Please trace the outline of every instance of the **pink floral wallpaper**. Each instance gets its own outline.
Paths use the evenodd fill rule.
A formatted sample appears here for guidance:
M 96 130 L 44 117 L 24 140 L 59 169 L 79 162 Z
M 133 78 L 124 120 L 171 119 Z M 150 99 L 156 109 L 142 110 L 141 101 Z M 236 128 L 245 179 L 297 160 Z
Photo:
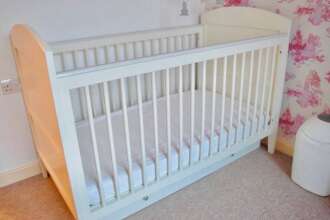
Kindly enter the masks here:
M 238 6 L 244 6 L 261 8 L 275 12 L 292 19 L 293 25 L 289 50 L 289 57 L 286 75 L 286 84 L 284 94 L 284 98 L 280 120 L 280 139 L 286 141 L 290 144 L 293 144 L 295 135 L 298 129 L 304 121 L 313 115 L 323 112 L 330 113 L 330 0 L 232 0 L 224 0 L 222 4 L 215 4 L 216 1 L 204 0 L 207 10 L 217 7 Z

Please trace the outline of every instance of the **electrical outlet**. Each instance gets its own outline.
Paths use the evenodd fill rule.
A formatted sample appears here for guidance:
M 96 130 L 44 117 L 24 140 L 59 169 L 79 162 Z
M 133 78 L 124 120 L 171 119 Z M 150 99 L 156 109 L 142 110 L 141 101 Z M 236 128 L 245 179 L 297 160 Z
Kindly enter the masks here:
M 20 85 L 18 80 L 16 79 L 6 79 L 4 80 L 0 80 L 0 84 L 1 92 L 2 95 L 7 95 L 15 93 L 18 93 L 20 90 Z

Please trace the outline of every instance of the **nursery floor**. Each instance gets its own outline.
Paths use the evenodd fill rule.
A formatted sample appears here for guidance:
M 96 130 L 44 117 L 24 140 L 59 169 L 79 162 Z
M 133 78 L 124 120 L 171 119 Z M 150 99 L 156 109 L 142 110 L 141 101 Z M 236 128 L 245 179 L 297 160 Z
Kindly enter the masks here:
M 270 155 L 262 148 L 253 152 L 219 171 L 149 207 L 130 217 L 131 220 L 140 219 L 148 220 L 155 219 L 248 219 L 315 219 L 319 220 L 330 219 L 330 197 L 322 198 L 305 191 L 290 180 L 291 159 L 281 154 Z M 0 188 L 0 220 L 32 219 L 63 220 L 72 218 L 61 197 L 57 191 L 51 179 L 44 179 L 39 175 L 4 188 Z

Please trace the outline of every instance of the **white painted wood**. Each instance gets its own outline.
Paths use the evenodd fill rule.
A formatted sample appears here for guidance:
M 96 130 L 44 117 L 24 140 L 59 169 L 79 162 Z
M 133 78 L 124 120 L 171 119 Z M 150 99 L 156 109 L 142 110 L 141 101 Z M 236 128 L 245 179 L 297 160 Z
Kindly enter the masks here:
M 270 48 L 266 48 L 266 53 L 265 60 L 266 58 L 265 65 L 265 66 L 263 74 L 262 92 L 261 101 L 261 105 L 259 115 L 259 119 L 258 132 L 261 132 L 263 128 L 263 121 L 261 119 L 266 117 L 263 117 L 265 110 L 264 112 L 265 98 L 265 93 L 267 81 L 269 80 L 268 74 L 269 76 L 269 52 Z
M 60 54 L 61 68 L 62 72 L 64 72 L 66 70 L 64 58 L 64 54 Z
M 191 94 L 191 107 L 190 105 L 191 111 L 191 117 L 190 122 L 191 120 L 190 129 L 190 148 L 192 151 L 192 148 L 195 142 L 194 129 L 195 131 L 195 79 L 196 75 L 195 68 L 195 63 L 191 64 L 191 70 L 190 74 L 191 78 L 190 90 Z M 189 165 L 193 164 L 192 163 L 192 155 L 190 152 L 189 159 Z
M 84 94 L 84 89 L 82 88 L 78 88 L 78 91 L 77 92 L 79 97 L 80 109 L 82 116 L 82 120 L 86 120 L 88 116 L 87 110 L 86 107 L 87 106 L 86 101 Z
M 242 120 L 241 122 L 242 116 L 243 94 L 244 85 L 245 77 L 246 59 L 246 53 L 243 53 L 242 56 L 241 73 L 240 79 L 239 96 L 238 116 L 238 126 L 241 126 L 242 122 Z
M 113 130 L 111 116 L 111 109 L 109 91 L 108 82 L 104 82 L 103 85 L 104 92 L 105 106 L 107 120 L 107 124 L 109 140 L 111 153 L 111 157 L 114 175 L 114 185 L 115 195 L 118 200 L 120 197 L 119 188 L 118 171 L 116 154 L 114 142 Z
M 168 37 L 173 37 L 182 35 L 201 34 L 202 32 L 202 25 L 193 25 L 191 26 L 185 26 L 179 27 L 158 29 L 145 31 L 142 31 L 127 33 L 110 35 L 106 36 L 85 38 L 85 39 L 63 41 L 50 43 L 51 50 L 55 53 L 59 53 L 68 52 L 76 50 L 81 50 L 85 48 L 92 48 L 103 47 L 106 45 L 116 45 L 125 43 L 130 42 L 140 42 L 145 40 L 154 39 L 162 39 Z
M 181 170 L 183 165 L 182 163 L 183 147 L 183 110 L 182 90 L 183 90 L 182 74 L 183 74 L 182 66 L 179 66 L 179 170 Z
M 75 127 L 70 95 L 68 91 L 66 91 L 61 87 L 54 80 L 53 85 L 53 90 L 56 113 L 61 116 L 62 120 L 59 120 L 58 123 L 61 136 L 67 170 L 70 178 L 70 184 L 74 200 L 74 209 L 70 208 L 71 212 L 79 219 L 87 220 L 90 214 L 89 205 L 89 201 L 88 196 L 82 164 L 82 160 L 80 154 L 79 145 L 77 137 L 76 129 Z M 62 176 L 58 181 L 52 176 L 54 181 L 58 187 L 64 187 L 60 185 L 62 181 L 66 181 Z M 61 193 L 68 205 L 70 205 L 66 198 L 67 195 L 62 191 L 60 190 Z M 49 166 L 48 169 L 51 175 L 55 170 L 51 170 Z M 58 91 L 55 94 L 54 91 Z
M 200 149 L 199 160 L 203 159 L 202 158 L 202 145 L 204 144 L 205 136 L 205 105 L 206 99 L 205 101 L 206 83 L 206 75 L 207 61 L 203 61 L 202 64 L 202 100 L 201 125 L 200 143 Z
M 159 146 L 158 133 L 159 135 L 158 128 L 158 112 L 157 105 L 155 81 L 155 72 L 152 72 L 152 87 L 153 93 L 152 91 L 153 101 L 153 107 L 154 125 L 154 129 L 155 147 L 155 154 L 156 160 L 155 158 L 156 164 L 156 180 L 160 179 L 159 178 Z
M 138 105 L 139 118 L 140 130 L 140 140 L 142 156 L 142 166 L 143 180 L 143 184 L 146 188 L 147 183 L 146 174 L 146 158 L 145 141 L 144 122 L 143 115 L 142 98 L 141 87 L 140 76 L 137 76 L 136 79 L 137 87 Z M 157 154 L 156 157 L 157 159 Z M 158 165 L 158 163 L 156 164 Z M 156 167 L 158 168 L 158 166 Z M 158 176 L 157 174 L 156 176 Z M 157 173 L 158 175 L 158 172 Z
M 90 90 L 89 86 L 86 86 L 85 89 L 87 103 L 88 115 L 88 120 L 91 134 L 92 140 L 92 144 L 95 161 L 97 176 L 97 184 L 99 188 L 100 192 L 101 204 L 103 207 L 105 204 L 105 199 L 103 186 L 102 181 L 102 174 L 100 162 L 98 149 L 98 145 L 96 137 L 95 129 L 93 112 L 91 101 Z
M 220 134 L 220 143 L 221 143 L 223 139 L 225 134 L 224 133 L 225 129 L 224 125 L 225 117 L 225 107 L 226 101 L 225 96 L 226 98 L 226 94 L 227 88 L 226 90 L 227 84 L 227 79 L 228 61 L 228 56 L 224 57 L 223 71 L 222 86 L 222 94 L 221 92 L 223 99 L 222 97 L 221 110 L 221 117 Z M 220 148 L 219 151 L 221 150 Z M 226 147 L 228 147 L 227 145 Z
M 276 46 L 274 46 L 272 52 L 273 50 L 272 56 L 272 60 L 270 78 L 270 84 L 268 94 L 267 103 L 266 118 L 266 122 L 268 126 L 270 125 L 271 111 L 270 112 L 271 107 L 273 91 L 274 82 L 275 70 L 277 58 L 277 53 L 278 47 Z
M 229 138 L 233 132 L 234 126 L 234 118 L 235 97 L 236 87 L 237 63 L 237 54 L 235 54 L 233 60 L 233 67 L 232 78 L 231 93 L 230 110 L 229 130 Z M 233 144 L 235 141 L 236 140 L 233 140 Z M 230 144 L 232 143 L 230 142 L 229 142 Z
M 258 119 L 257 116 L 258 109 L 259 97 L 260 78 L 261 72 L 261 68 L 262 62 L 261 64 L 263 53 L 263 49 L 259 49 L 258 54 L 258 63 L 256 79 L 254 98 L 253 117 L 252 119 L 254 123 L 253 124 L 252 133 L 257 132 L 258 127 L 257 124 L 258 120 L 259 120 L 260 122 L 260 118 Z
M 86 69 L 88 66 L 88 62 L 87 53 L 88 53 L 86 49 L 83 50 L 83 51 L 84 65 Z
M 216 89 L 217 81 L 218 63 L 218 59 L 214 59 L 213 62 L 213 73 L 212 82 L 213 80 L 212 89 L 212 99 L 211 122 L 211 137 L 214 137 L 215 125 L 215 119 L 216 101 Z M 209 145 L 211 146 L 215 143 L 213 143 L 213 138 L 211 138 L 210 141 L 211 144 Z M 212 149 L 210 146 L 209 151 L 209 156 L 211 156 L 211 151 Z
M 99 65 L 99 59 L 97 51 L 97 48 L 93 48 L 94 57 L 95 61 L 95 64 L 96 66 Z
M 252 87 L 252 83 L 254 72 L 254 61 L 255 51 L 253 50 L 251 51 L 250 64 L 249 80 L 248 89 L 248 95 L 246 105 L 246 112 L 247 110 L 245 122 L 248 126 L 249 123 L 250 117 L 250 107 L 251 99 Z M 252 134 L 251 130 L 250 133 L 246 134 L 248 133 L 244 134 L 244 136 L 245 138 L 251 135 Z
M 286 69 L 288 52 L 288 46 L 289 36 L 287 36 L 287 41 L 286 43 L 282 43 L 279 47 L 278 61 L 277 63 L 275 79 L 275 84 L 274 88 L 277 88 L 274 92 L 272 112 L 271 125 L 272 132 L 270 136 L 269 135 L 268 152 L 270 153 L 274 153 L 275 151 L 276 143 L 278 128 L 278 124 L 282 102 L 285 77 L 285 73 Z
M 91 66 L 104 65 L 109 63 L 109 55 L 107 48 L 101 55 L 98 51 L 101 49 L 102 51 L 106 48 L 112 47 L 114 49 L 113 58 L 110 57 L 115 62 L 120 62 L 125 60 L 129 60 L 129 44 L 133 44 L 133 57 L 136 57 L 136 44 L 140 44 L 142 55 L 138 55 L 138 57 L 146 57 L 153 54 L 152 47 L 152 40 L 162 40 L 156 37 L 163 36 L 170 40 L 177 39 L 174 43 L 178 42 L 178 48 L 173 48 L 167 52 L 177 51 L 182 49 L 182 44 L 180 40 L 181 36 L 188 36 L 192 33 L 200 36 L 202 28 L 198 26 L 193 26 L 167 29 L 167 31 L 161 30 L 143 31 L 136 35 L 131 33 L 98 38 L 89 38 L 76 41 L 69 41 L 53 43 L 52 45 L 59 55 L 60 56 L 66 53 L 71 53 L 70 51 L 66 51 L 69 46 L 80 48 L 85 51 L 85 66 Z M 129 83 L 127 98 L 128 104 L 131 105 L 136 104 L 137 100 L 132 91 L 134 91 L 134 79 L 128 78 L 128 85 Z M 147 89 L 144 95 L 144 98 L 151 99 L 151 89 L 150 80 L 146 80 L 146 87 Z M 112 98 L 112 105 L 116 110 L 120 104 L 118 99 Z M 74 70 L 79 68 L 65 68 L 59 67 L 59 74 L 63 74 L 65 70 Z M 112 97 L 121 96 L 115 88 L 111 91 Z M 92 103 L 95 109 L 104 109 L 104 106 L 100 106 L 96 103 Z M 110 41 L 113 44 L 102 46 L 101 42 L 105 43 Z M 93 50 L 94 54 L 90 57 L 90 50 Z M 90 43 L 95 43 L 100 46 L 96 47 Z M 79 121 L 79 115 L 77 112 L 76 117 Z M 136 39 L 132 38 L 133 36 L 137 37 Z M 62 46 L 66 44 L 66 48 Z M 144 40 L 146 39 L 150 38 L 150 40 Z M 145 35 L 145 38 L 141 37 Z M 90 62 L 92 58 L 93 62 Z M 142 84 L 143 88 L 144 84 Z
M 123 115 L 125 134 L 125 139 L 127 151 L 128 165 L 128 171 L 129 185 L 129 189 L 131 193 L 133 190 L 133 179 L 132 174 L 133 176 L 132 163 L 131 146 L 130 139 L 129 124 L 127 112 L 126 95 L 125 86 L 124 82 L 125 78 L 121 78 L 120 80 L 121 94 L 121 98 Z
M 285 38 L 285 35 L 276 35 L 269 37 L 252 39 L 243 41 L 195 49 L 188 51 L 182 51 L 171 54 L 168 54 L 144 58 L 117 63 L 88 68 L 81 70 L 69 71 L 65 74 L 58 75 L 57 80 L 67 88 L 75 88 L 97 83 L 107 80 L 113 81 L 122 77 L 130 77 L 149 72 L 158 71 L 162 67 L 163 69 L 170 68 L 174 66 L 185 65 L 200 62 L 204 60 L 214 59 L 216 57 L 223 57 L 233 55 L 234 51 L 237 53 L 241 53 L 249 51 L 253 48 L 257 50 L 266 47 L 274 46 L 283 42 Z
M 170 70 L 168 69 L 167 68 L 165 73 L 166 75 L 166 110 L 167 128 L 167 165 L 168 177 L 171 173 L 171 160 L 172 162 L 171 151 L 172 147 L 171 146 L 172 143 L 171 138 L 171 115 L 170 96 L 170 78 L 169 74 Z

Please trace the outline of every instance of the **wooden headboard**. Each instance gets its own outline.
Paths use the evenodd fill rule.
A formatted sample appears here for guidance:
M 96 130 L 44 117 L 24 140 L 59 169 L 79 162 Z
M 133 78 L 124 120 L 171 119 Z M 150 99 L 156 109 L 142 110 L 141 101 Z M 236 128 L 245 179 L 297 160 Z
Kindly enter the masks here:
M 201 18 L 201 22 L 204 26 L 204 36 L 205 44 L 209 45 L 217 43 L 224 43 L 264 36 L 268 36 L 277 33 L 289 33 L 291 28 L 291 20 L 282 16 L 266 10 L 248 7 L 223 7 L 204 13 Z

